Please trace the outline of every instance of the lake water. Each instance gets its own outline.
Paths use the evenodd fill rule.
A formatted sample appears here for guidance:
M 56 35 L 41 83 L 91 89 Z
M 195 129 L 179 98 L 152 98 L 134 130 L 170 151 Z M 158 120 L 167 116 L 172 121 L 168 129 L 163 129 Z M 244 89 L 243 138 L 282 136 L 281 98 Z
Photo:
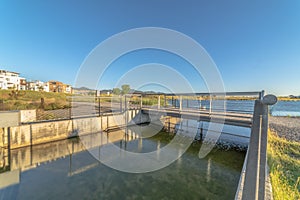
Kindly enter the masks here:
M 279 101 L 273 106 L 271 106 L 270 111 L 271 115 L 274 116 L 300 116 L 300 101 Z
M 270 114 L 273 116 L 300 116 L 300 101 L 278 101 L 275 105 L 271 106 L 270 107 Z M 226 110 L 228 111 L 237 112 L 252 113 L 254 109 L 254 101 L 246 100 L 241 101 L 239 100 L 227 100 L 225 104 L 226 106 Z M 197 108 L 201 107 L 208 110 L 210 106 L 210 104 L 208 100 L 202 100 L 201 103 L 198 101 L 191 100 L 187 101 L 188 100 L 183 100 L 183 108 L 187 108 L 188 107 L 193 108 Z M 175 104 L 178 108 L 179 106 L 179 101 L 174 101 L 174 106 Z M 221 109 L 216 106 L 215 110 L 219 109 Z M 172 103 L 171 101 L 167 102 L 171 105 Z
M 23 199 L 27 200 L 42 199 L 218 199 L 223 200 L 233 199 L 237 188 L 245 154 L 244 152 L 226 151 L 215 149 L 204 159 L 198 159 L 198 153 L 201 143 L 195 143 L 185 152 L 183 156 L 167 167 L 157 171 L 141 174 L 134 174 L 121 172 L 110 168 L 102 164 L 98 161 L 87 151 L 82 146 L 78 138 L 70 140 L 66 140 L 40 145 L 12 150 L 10 166 L 3 167 L 0 171 L 0 185 L 0 199 Z M 158 144 L 162 146 L 168 142 L 168 137 L 161 135 L 146 139 L 142 139 L 142 147 L 141 144 L 141 138 L 128 141 L 122 140 L 114 142 L 121 147 L 126 141 L 126 148 L 135 152 L 147 152 L 152 151 L 157 148 Z M 5 186 L 5 181 L 1 179 L 7 174 L 12 177 L 19 176 L 19 179 L 13 184 Z M 124 132 L 121 130 L 109 133 L 116 138 L 123 138 Z

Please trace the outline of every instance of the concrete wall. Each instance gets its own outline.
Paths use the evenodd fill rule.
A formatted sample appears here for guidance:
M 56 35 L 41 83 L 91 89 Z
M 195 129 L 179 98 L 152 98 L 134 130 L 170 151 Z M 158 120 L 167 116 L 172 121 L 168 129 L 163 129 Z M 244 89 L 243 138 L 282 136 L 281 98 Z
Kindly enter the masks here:
M 27 146 L 34 144 L 38 144 L 60 140 L 68 138 L 79 135 L 80 136 L 102 131 L 106 131 L 108 129 L 121 127 L 125 125 L 125 118 L 129 121 L 138 113 L 136 110 L 130 110 L 126 113 L 115 115 L 109 115 L 97 117 L 84 118 L 80 118 L 71 120 L 66 120 L 54 121 L 35 123 L 17 126 L 8 127 L 4 128 L 0 128 L 0 147 L 9 147 L 8 140 L 9 140 L 8 133 L 10 137 L 10 148 L 12 149 Z
M 19 111 L 1 111 L 0 114 L 0 127 L 5 127 L 18 126 L 20 123 L 20 116 Z
M 36 120 L 36 111 L 35 109 L 33 110 L 22 110 L 18 111 L 20 112 L 20 121 L 21 123 L 26 122 L 35 122 Z
M 21 123 L 24 122 L 35 122 L 36 120 L 36 110 L 21 110 L 19 111 L 1 111 L 0 114 L 0 127 L 8 127 L 17 126 Z

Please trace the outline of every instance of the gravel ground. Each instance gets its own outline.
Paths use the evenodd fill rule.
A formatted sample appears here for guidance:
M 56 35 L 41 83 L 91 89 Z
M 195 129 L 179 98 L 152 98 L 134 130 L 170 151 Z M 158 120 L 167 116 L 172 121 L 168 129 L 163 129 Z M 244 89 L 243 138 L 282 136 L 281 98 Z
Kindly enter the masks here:
M 269 119 L 269 126 L 271 130 L 276 132 L 278 136 L 285 138 L 289 140 L 296 141 L 300 142 L 300 117 L 274 117 L 270 116 Z

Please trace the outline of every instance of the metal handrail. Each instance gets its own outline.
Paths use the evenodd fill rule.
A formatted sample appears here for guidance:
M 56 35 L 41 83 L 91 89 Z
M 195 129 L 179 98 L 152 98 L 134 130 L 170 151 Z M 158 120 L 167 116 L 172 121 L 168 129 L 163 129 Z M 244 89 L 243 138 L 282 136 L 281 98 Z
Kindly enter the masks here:
M 254 91 L 250 92 L 220 92 L 202 93 L 147 93 L 141 94 L 145 96 L 150 95 L 158 95 L 175 96 L 208 96 L 212 95 L 233 96 L 258 96 L 263 92 L 261 91 Z
M 243 200 L 263 200 L 266 198 L 265 191 L 266 174 L 267 166 L 267 145 L 268 123 L 268 106 L 273 105 L 277 102 L 277 98 L 273 95 L 267 95 L 255 101 L 255 106 L 254 111 L 253 122 L 251 132 L 250 141 L 247 154 L 248 154 L 247 158 L 245 161 L 246 166 L 245 173 L 244 182 L 242 188 L 241 195 L 236 195 L 236 200 L 238 196 Z M 241 188 L 241 186 L 238 187 Z

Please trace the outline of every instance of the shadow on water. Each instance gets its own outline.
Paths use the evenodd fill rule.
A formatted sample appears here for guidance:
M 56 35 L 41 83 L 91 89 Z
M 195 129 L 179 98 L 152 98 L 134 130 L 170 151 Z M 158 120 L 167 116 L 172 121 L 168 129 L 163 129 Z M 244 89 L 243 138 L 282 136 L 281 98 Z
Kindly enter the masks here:
M 245 152 L 239 152 L 231 150 L 225 151 L 216 148 L 204 159 L 199 159 L 198 154 L 201 144 L 200 142 L 194 142 L 183 156 L 167 167 L 157 171 L 141 174 L 133 174 L 121 172 L 110 168 L 102 164 L 98 161 L 87 151 L 78 138 L 66 140 L 12 150 L 11 155 L 10 170 L 5 172 L 3 169 L 6 169 L 4 156 L 1 163 L 3 166 L 0 176 L 0 199 L 95 199 L 227 199 L 233 199 L 236 191 L 245 155 Z M 142 147 L 140 142 L 141 138 L 133 138 L 124 140 L 124 130 L 120 130 L 108 133 L 115 138 L 115 144 L 120 146 L 126 142 L 126 150 L 138 152 L 146 152 L 155 150 L 159 144 L 161 148 L 165 145 L 172 139 L 173 135 L 168 133 L 162 132 L 150 138 L 142 139 Z M 12 184 L 5 184 L 1 178 L 8 173 L 16 173 L 7 177 L 19 176 L 19 180 Z M 94 135 L 88 135 L 91 141 L 93 142 Z M 5 151 L 1 154 L 5 155 Z

